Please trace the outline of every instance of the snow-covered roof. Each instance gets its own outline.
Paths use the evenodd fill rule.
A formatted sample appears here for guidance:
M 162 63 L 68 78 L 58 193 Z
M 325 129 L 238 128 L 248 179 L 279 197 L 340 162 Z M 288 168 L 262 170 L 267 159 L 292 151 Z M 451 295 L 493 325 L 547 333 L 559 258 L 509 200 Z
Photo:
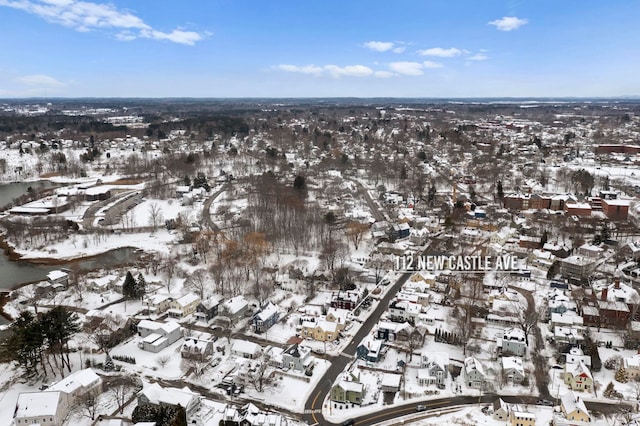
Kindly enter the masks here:
M 101 381 L 101 379 L 92 368 L 88 368 L 81 370 L 75 372 L 51 386 L 48 390 L 53 391 L 62 391 L 66 393 L 74 393 L 77 389 L 89 387 Z
M 67 278 L 68 274 L 67 273 L 60 270 L 52 270 L 47 274 L 47 278 L 52 281 L 54 281 L 60 279 Z
M 363 388 L 363 384 L 356 382 L 343 380 L 338 383 L 338 386 L 345 390 L 345 391 L 358 392 L 362 392 Z
M 54 417 L 57 413 L 58 407 L 60 404 L 61 392 L 57 391 L 46 391 L 44 392 L 27 392 L 19 394 L 16 406 L 15 417 L 23 418 L 26 417 L 40 417 L 47 416 Z
M 480 374 L 484 375 L 484 369 L 481 363 L 474 357 L 469 357 L 465 359 L 464 363 L 466 372 L 469 373 L 475 370 L 479 372 Z
M 524 370 L 523 366 L 522 359 L 518 357 L 503 357 L 502 360 L 502 364 L 503 370 L 515 370 L 521 373 L 522 374 L 524 374 Z
M 184 307 L 192 304 L 199 301 L 200 299 L 197 295 L 192 292 L 190 292 L 181 297 L 175 301 L 178 305 Z
M 504 340 L 508 340 L 525 341 L 525 334 L 523 330 L 519 328 L 512 327 L 505 330 L 504 330 L 503 334 L 503 338 Z
M 399 387 L 402 377 L 403 376 L 399 374 L 387 373 L 383 373 L 381 381 L 381 386 L 388 387 Z
M 176 388 L 162 388 L 158 383 L 153 383 L 143 389 L 142 394 L 146 396 L 150 403 L 158 405 L 163 404 L 173 406 L 179 404 L 185 408 L 189 407 L 195 399 L 196 399 L 200 396 L 193 392 L 187 387 L 182 389 Z
M 564 408 L 565 413 L 569 414 L 577 410 L 579 410 L 585 414 L 590 415 L 583 400 L 575 395 L 573 391 L 569 391 L 561 396 L 561 404 Z
M 272 303 L 270 301 L 256 316 L 257 319 L 264 321 L 270 318 L 275 314 L 278 312 L 278 307 Z
M 248 304 L 245 298 L 241 295 L 239 295 L 227 300 L 223 304 L 228 313 L 232 314 L 232 315 L 236 313 L 245 308 Z
M 580 362 L 573 364 L 567 364 L 566 366 L 567 372 L 571 374 L 573 377 L 582 376 L 587 377 L 593 379 L 592 375 L 589 369 L 584 362 L 580 361 Z
M 257 354 L 261 350 L 261 346 L 255 343 L 249 341 L 243 340 L 235 340 L 232 345 L 232 351 L 237 353 L 246 354 Z

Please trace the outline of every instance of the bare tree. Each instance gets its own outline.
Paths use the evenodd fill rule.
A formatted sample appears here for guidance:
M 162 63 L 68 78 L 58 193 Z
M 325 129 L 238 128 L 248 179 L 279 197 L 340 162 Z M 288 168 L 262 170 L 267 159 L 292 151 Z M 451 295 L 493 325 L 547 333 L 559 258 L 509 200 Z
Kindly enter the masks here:
M 161 269 L 165 272 L 167 292 L 171 292 L 171 286 L 173 283 L 173 279 L 177 272 L 178 267 L 177 263 L 177 259 L 168 254 L 163 256 Z
M 72 406 L 69 412 L 70 417 L 87 417 L 94 421 L 96 417 L 100 411 L 107 406 L 101 399 L 99 393 L 94 391 L 82 395 L 78 397 Z
M 171 359 L 172 358 L 168 355 L 161 355 L 156 358 L 155 361 L 158 366 L 164 368 L 168 363 Z
M 201 300 L 204 300 L 205 291 L 210 289 L 207 271 L 201 268 L 197 269 L 190 274 L 185 283 L 187 287 L 197 292 Z
M 369 229 L 369 224 L 363 223 L 356 221 L 351 221 L 346 225 L 346 229 L 345 231 L 347 236 L 354 245 L 355 249 L 357 250 L 360 242 L 363 236 Z
M 107 381 L 106 386 L 108 392 L 112 397 L 118 408 L 119 413 L 123 415 L 124 408 L 129 399 L 134 395 L 137 388 L 136 380 L 133 377 L 126 375 L 117 376 Z
M 158 203 L 153 202 L 149 204 L 148 213 L 149 211 L 149 223 L 152 228 L 152 233 L 154 233 L 159 225 L 163 222 L 163 215 L 162 210 Z

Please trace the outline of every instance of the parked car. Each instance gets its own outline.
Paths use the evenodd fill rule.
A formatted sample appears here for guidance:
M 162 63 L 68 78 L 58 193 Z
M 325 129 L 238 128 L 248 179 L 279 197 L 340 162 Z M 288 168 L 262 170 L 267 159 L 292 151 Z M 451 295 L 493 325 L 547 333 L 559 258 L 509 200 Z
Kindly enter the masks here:
M 342 424 L 342 426 L 351 426 L 355 425 L 355 421 L 352 419 L 351 419 L 344 421 Z
M 419 412 L 426 411 L 427 409 L 428 408 L 424 405 L 417 405 L 416 407 L 416 411 Z

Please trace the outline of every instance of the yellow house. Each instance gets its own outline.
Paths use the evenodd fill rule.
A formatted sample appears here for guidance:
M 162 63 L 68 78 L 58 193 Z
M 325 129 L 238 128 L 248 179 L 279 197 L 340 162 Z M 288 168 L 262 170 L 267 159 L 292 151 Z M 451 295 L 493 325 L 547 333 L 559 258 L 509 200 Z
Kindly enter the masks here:
M 514 410 L 510 412 L 510 426 L 535 426 L 535 421 L 536 419 L 534 414 L 526 412 Z
M 564 417 L 568 420 L 584 422 L 591 422 L 590 415 L 584 403 L 580 397 L 575 395 L 573 391 L 569 391 L 561 397 L 561 410 Z
M 308 321 L 303 322 L 301 331 L 302 337 L 310 337 L 317 341 L 331 341 L 335 340 L 339 337 L 339 333 L 344 327 L 344 323 L 331 322 L 324 319 L 322 319 L 316 322 Z
M 171 309 L 168 310 L 170 316 L 175 317 L 184 317 L 195 313 L 197 308 L 200 303 L 200 298 L 196 294 L 192 293 L 187 293 L 187 294 L 175 300 L 171 304 Z
M 565 364 L 564 382 L 574 391 L 581 391 L 590 392 L 593 388 L 593 378 L 589 369 L 582 360 L 580 362 L 573 364 Z
M 342 330 L 347 322 L 349 311 L 350 310 L 338 308 L 329 308 L 325 317 L 326 320 L 332 322 L 340 324 L 341 328 L 339 329 Z

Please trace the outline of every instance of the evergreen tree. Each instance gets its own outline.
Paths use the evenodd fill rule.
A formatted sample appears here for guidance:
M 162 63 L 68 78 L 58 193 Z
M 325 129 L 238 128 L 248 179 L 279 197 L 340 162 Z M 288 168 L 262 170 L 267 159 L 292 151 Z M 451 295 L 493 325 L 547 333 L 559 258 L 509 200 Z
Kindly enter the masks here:
M 501 201 L 504 197 L 503 186 L 501 181 L 498 181 L 497 184 L 497 196 Z
M 48 350 L 53 355 L 55 363 L 59 367 L 61 375 L 64 376 L 64 367 L 71 373 L 71 366 L 69 356 L 70 350 L 68 344 L 75 334 L 81 331 L 77 314 L 68 310 L 62 306 L 56 306 L 42 316 L 40 321 Z M 59 364 L 56 357 L 59 357 Z
M 607 398 L 609 398 L 615 393 L 614 384 L 611 382 L 609 382 L 606 388 L 603 393 L 603 396 Z
M 124 296 L 128 298 L 136 298 L 136 289 L 137 285 L 136 281 L 130 271 L 128 271 L 123 284 L 122 291 Z
M 112 358 L 107 354 L 105 358 L 104 366 L 103 368 L 105 372 L 113 371 L 114 367 L 114 364 Z
M 23 311 L 11 327 L 8 337 L 2 343 L 2 360 L 6 360 L 15 361 L 23 371 L 23 377 L 28 378 L 33 377 L 39 374 L 39 365 L 41 362 L 45 371 L 44 356 L 43 358 L 44 346 L 44 336 L 41 325 L 37 318 L 29 311 Z
M 146 281 L 142 273 L 139 273 L 136 283 L 135 288 L 135 292 L 136 298 L 142 298 L 146 292 Z
M 617 371 L 615 375 L 615 380 L 620 383 L 627 383 L 628 381 L 628 376 L 626 370 L 622 364 L 619 369 Z

